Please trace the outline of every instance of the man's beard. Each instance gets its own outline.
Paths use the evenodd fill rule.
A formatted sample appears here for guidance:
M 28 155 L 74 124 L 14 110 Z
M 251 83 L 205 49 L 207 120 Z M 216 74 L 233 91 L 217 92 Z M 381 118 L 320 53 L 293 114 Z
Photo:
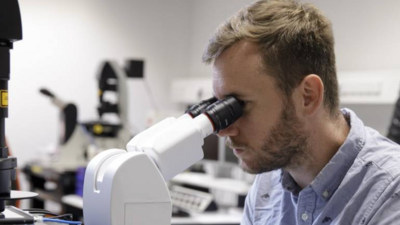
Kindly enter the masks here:
M 239 158 L 240 165 L 244 171 L 253 174 L 258 174 L 282 168 L 295 168 L 302 164 L 307 154 L 307 142 L 309 135 L 304 131 L 303 124 L 297 117 L 295 113 L 293 102 L 286 102 L 283 108 L 279 123 L 274 126 L 269 133 L 269 136 L 265 137 L 263 146 L 259 150 L 250 149 L 246 149 L 246 145 L 242 145 L 233 141 L 228 141 L 234 146 L 239 146 L 244 147 L 244 151 L 252 151 L 252 161 L 245 162 Z

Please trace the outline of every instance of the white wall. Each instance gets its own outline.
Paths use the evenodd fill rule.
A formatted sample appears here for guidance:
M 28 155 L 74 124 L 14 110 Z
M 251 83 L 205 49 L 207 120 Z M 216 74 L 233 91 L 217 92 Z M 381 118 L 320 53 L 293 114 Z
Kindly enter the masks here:
M 9 84 L 9 116 L 6 128 L 9 145 L 16 156 L 20 165 L 37 156 L 40 149 L 58 140 L 58 111 L 48 99 L 39 94 L 39 88 L 47 87 L 64 100 L 77 103 L 80 121 L 97 119 L 96 107 L 98 103 L 96 73 L 101 62 L 106 59 L 112 59 L 122 64 L 127 58 L 140 58 L 146 60 L 145 77 L 153 93 L 157 106 L 163 109 L 172 107 L 168 99 L 170 78 L 187 76 L 189 69 L 190 19 L 191 2 L 187 1 L 171 0 L 167 1 L 151 0 L 115 0 L 111 1 L 101 0 L 74 0 L 64 1 L 42 0 L 20 0 L 24 37 L 23 41 L 15 43 L 11 59 L 11 80 Z M 149 97 L 145 91 L 143 81 L 132 80 L 128 83 L 130 91 L 130 117 L 132 124 L 142 130 L 145 126 L 145 114 L 152 108 Z
M 398 23 L 400 20 L 400 1 L 392 0 L 375 1 L 371 0 L 363 1 L 362 0 L 350 1 L 339 0 L 337 1 L 315 1 L 317 5 L 321 7 L 332 21 L 336 42 L 336 51 L 338 71 L 367 71 L 363 74 L 375 74 L 379 76 L 385 75 L 384 71 L 395 71 L 400 77 L 400 27 Z M 384 135 L 388 135 L 387 134 L 395 108 L 394 104 L 341 104 L 341 106 L 354 110 L 363 121 L 365 125 L 372 127 Z M 395 90 L 395 93 L 399 94 L 399 90 Z
M 358 0 L 348 1 L 344 0 L 330 1 L 327 0 L 319 1 L 314 0 L 315 4 L 321 8 L 332 21 L 336 44 L 336 51 L 338 71 L 359 70 L 400 70 L 400 28 L 399 24 L 400 18 L 400 1 L 394 0 L 384 0 L 380 1 L 368 0 Z
M 336 43 L 335 50 L 336 48 L 337 65 L 338 71 L 359 70 L 385 70 L 400 69 L 400 28 L 399 24 L 400 18 L 400 1 L 394 0 L 385 0 L 381 1 L 371 0 L 357 0 L 349 1 L 343 0 L 335 1 L 323 0 L 317 1 L 312 1 L 327 14 L 326 15 L 332 20 Z M 211 76 L 211 66 L 204 66 L 201 62 L 201 56 L 205 46 L 217 26 L 244 6 L 254 1 L 249 0 L 200 0 L 194 2 L 192 41 L 191 48 L 191 65 L 190 72 L 191 76 Z
M 191 55 L 190 68 L 190 76 L 211 76 L 211 66 L 207 66 L 202 63 L 201 57 L 205 47 L 216 28 L 222 23 L 229 17 L 238 11 L 244 6 L 253 2 L 252 0 L 220 0 L 216 1 L 212 0 L 199 0 L 193 1 L 192 24 Z

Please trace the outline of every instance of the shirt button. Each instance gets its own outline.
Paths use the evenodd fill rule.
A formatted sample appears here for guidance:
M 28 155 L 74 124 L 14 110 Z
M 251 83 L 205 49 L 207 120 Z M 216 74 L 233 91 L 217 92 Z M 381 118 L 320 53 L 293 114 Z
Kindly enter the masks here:
M 308 217 L 307 213 L 303 213 L 302 216 L 302 218 L 305 222 L 308 218 Z
M 323 195 L 326 199 L 329 195 L 329 193 L 326 189 L 323 193 Z

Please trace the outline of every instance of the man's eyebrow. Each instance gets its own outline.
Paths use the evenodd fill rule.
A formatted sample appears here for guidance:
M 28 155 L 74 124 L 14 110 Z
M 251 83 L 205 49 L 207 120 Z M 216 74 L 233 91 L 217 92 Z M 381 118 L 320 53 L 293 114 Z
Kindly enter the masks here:
M 243 94 L 235 92 L 231 92 L 231 93 L 226 94 L 221 97 L 224 98 L 225 98 L 229 96 L 232 96 L 238 99 L 241 99 L 243 96 Z M 218 100 L 218 97 L 214 94 L 216 93 L 213 93 L 213 97 L 217 98 Z

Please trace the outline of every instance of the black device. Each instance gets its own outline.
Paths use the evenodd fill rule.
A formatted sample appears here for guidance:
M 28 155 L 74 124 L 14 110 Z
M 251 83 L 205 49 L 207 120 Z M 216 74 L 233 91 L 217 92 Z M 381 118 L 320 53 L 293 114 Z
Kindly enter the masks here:
M 124 68 L 128 77 L 131 78 L 144 78 L 144 61 L 142 60 L 127 60 L 126 63 L 125 68 Z
M 390 125 L 388 132 L 387 137 L 393 141 L 399 144 L 400 142 L 400 98 L 399 98 L 396 103 Z
M 212 122 L 214 126 L 214 133 L 218 133 L 221 129 L 222 130 L 226 128 L 235 122 L 238 118 L 242 116 L 243 113 L 242 108 L 242 102 L 238 101 L 235 97 L 229 96 L 225 98 L 217 101 L 208 106 L 203 112 L 209 117 Z
M 203 113 L 206 108 L 210 105 L 217 101 L 217 99 L 216 97 L 212 97 L 208 99 L 202 101 L 198 104 L 190 106 L 185 112 L 186 113 L 190 115 L 190 116 L 194 118 Z
M 121 114 L 119 104 L 119 102 L 114 103 L 106 100 L 105 95 L 106 92 L 112 92 L 117 93 L 119 92 L 118 85 L 118 78 L 117 73 L 114 69 L 110 62 L 106 61 L 102 64 L 98 78 L 98 88 L 99 105 L 97 108 L 98 115 L 100 119 L 99 121 L 95 121 L 85 122 L 83 124 L 88 131 L 94 136 L 99 137 L 114 138 L 118 136 L 118 132 L 122 129 L 123 124 L 112 124 L 101 121 L 102 116 L 106 114 L 114 114 L 120 118 Z
M 60 144 L 66 144 L 67 142 L 71 137 L 78 123 L 78 110 L 75 104 L 71 103 L 67 103 L 65 104 L 56 104 L 60 109 L 61 113 L 60 114 L 60 120 L 62 121 L 62 125 L 61 130 L 62 130 L 60 138 Z M 47 89 L 43 88 L 39 90 L 41 91 L 39 92 L 46 96 L 53 100 L 53 102 L 61 102 L 52 92 Z
M 119 109 L 117 104 L 108 102 L 104 98 L 104 94 L 107 90 L 108 91 L 118 92 L 117 77 L 116 73 L 112 67 L 109 62 L 105 61 L 103 65 L 101 71 L 98 78 L 99 92 L 99 100 L 100 104 L 98 108 L 97 108 L 100 119 L 105 113 L 115 113 L 119 115 Z
M 214 123 L 221 127 L 215 131 L 226 128 L 228 124 L 231 124 L 238 118 L 242 115 L 242 102 L 231 96 L 228 97 L 219 101 L 216 97 L 213 97 L 206 99 L 195 105 L 190 106 L 185 112 L 194 118 L 202 113 L 206 113 Z M 225 163 L 227 162 L 237 164 L 238 160 L 231 149 L 225 145 L 225 138 L 221 138 L 214 134 L 209 136 L 204 139 L 203 151 L 205 160 L 219 161 Z M 219 149 L 223 147 L 223 149 Z
M 10 211 L 18 211 L 18 209 L 5 206 L 5 201 L 13 199 L 22 199 L 34 197 L 38 194 L 29 192 L 15 191 L 11 191 L 11 181 L 16 179 L 17 158 L 8 156 L 8 149 L 5 142 L 5 120 L 8 116 L 8 82 L 10 79 L 10 51 L 13 47 L 13 42 L 22 40 L 22 26 L 18 0 L 1 0 L 0 3 L 0 224 L 29 224 L 33 219 L 29 214 L 23 213 L 15 213 L 10 215 Z
M 230 164 L 237 165 L 239 161 L 238 159 L 233 152 L 234 151 L 227 146 L 226 145 L 226 139 L 222 137 L 218 137 L 217 135 L 210 135 L 204 139 L 204 143 L 202 149 L 203 147 L 204 156 L 203 160 L 213 161 L 217 161 L 223 164 Z

